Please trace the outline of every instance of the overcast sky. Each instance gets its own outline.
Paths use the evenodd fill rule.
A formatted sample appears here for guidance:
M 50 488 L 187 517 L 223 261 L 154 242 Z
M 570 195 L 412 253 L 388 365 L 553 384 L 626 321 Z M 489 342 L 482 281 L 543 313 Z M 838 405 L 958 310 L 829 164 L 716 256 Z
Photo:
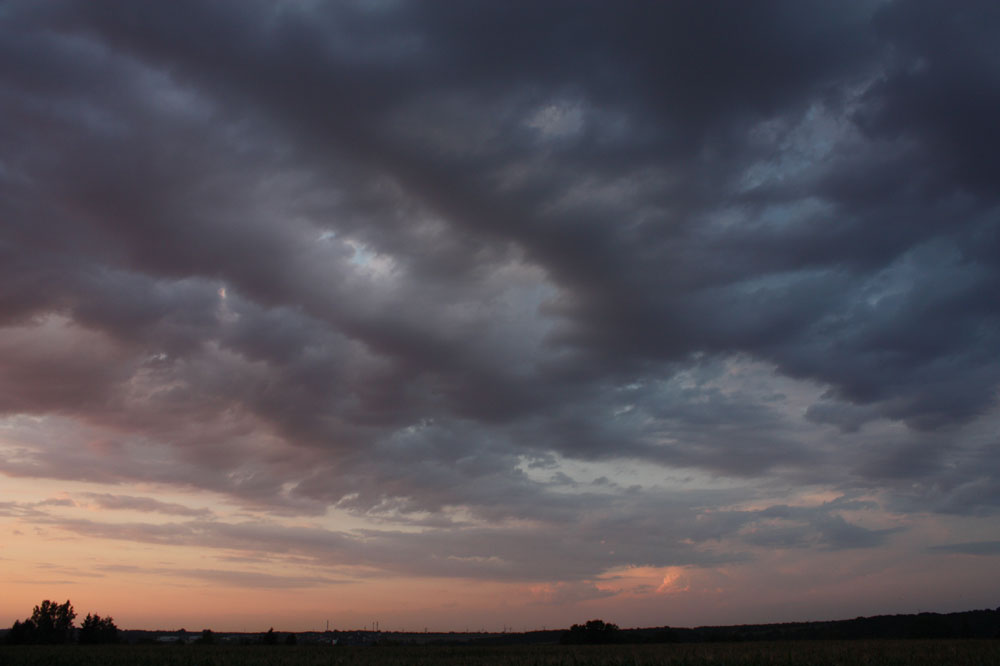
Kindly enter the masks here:
M 329 619 L 341 625 L 448 629 L 561 626 L 598 616 L 628 626 L 793 620 L 994 606 L 1000 581 L 1000 6 L 993 2 L 581 2 L 302 2 L 0 2 L 0 573 L 0 624 L 25 616 L 42 598 L 72 599 L 79 611 L 114 615 L 124 626 L 309 629 Z

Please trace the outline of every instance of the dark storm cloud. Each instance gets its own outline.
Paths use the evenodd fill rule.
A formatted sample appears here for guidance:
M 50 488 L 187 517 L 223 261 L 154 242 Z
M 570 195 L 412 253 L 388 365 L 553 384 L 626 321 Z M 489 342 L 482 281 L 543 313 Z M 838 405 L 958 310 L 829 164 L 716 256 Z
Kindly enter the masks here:
M 563 458 L 597 464 L 635 460 L 729 477 L 823 481 L 841 489 L 887 487 L 901 507 L 968 513 L 996 510 L 996 485 L 973 461 L 994 461 L 994 442 L 980 436 L 1000 383 L 1000 200 L 993 120 L 1000 110 L 999 17 L 990 3 L 771 3 L 339 3 L 332 6 L 256 3 L 6 3 L 0 10 L 0 188 L 0 412 L 77 420 L 100 441 L 66 431 L 63 444 L 33 433 L 0 458 L 5 473 L 116 482 L 142 480 L 212 490 L 276 512 L 320 514 L 331 505 L 379 519 L 409 517 L 430 525 L 460 507 L 485 520 L 567 521 L 591 503 L 529 472 Z M 745 536 L 748 542 L 840 548 L 879 545 L 889 532 L 857 528 L 826 508 L 822 516 L 777 517 Z M 666 563 L 631 532 L 633 561 Z M 624 503 L 616 519 L 643 523 L 642 504 Z M 903 431 L 881 441 L 869 428 L 887 422 Z M 623 562 L 595 558 L 578 575 Z M 758 519 L 733 517 L 730 535 Z

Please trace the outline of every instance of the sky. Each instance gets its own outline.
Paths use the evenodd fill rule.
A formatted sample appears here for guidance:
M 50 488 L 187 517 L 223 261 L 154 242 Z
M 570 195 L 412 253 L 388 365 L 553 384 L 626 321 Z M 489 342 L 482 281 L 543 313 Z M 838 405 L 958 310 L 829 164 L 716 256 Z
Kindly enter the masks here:
M 25 618 L 42 599 L 71 600 L 78 613 L 110 614 L 122 628 L 254 631 L 358 628 L 456 630 L 563 627 L 597 617 L 624 626 L 752 623 L 995 607 L 1000 579 L 1000 6 L 991 0 L 881 2 L 754 1 L 252 2 L 77 2 L 0 1 L 0 533 L 0 627 Z

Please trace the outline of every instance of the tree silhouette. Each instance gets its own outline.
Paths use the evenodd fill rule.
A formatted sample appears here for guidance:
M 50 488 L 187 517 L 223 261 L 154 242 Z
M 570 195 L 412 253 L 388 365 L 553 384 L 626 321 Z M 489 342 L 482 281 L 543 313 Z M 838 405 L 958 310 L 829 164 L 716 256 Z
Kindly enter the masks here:
M 29 618 L 22 622 L 17 620 L 5 636 L 5 642 L 10 645 L 16 645 L 31 644 L 35 642 L 35 626 Z
M 73 642 L 75 630 L 74 621 L 77 615 L 69 600 L 62 604 L 45 599 L 40 605 L 34 607 L 31 617 L 22 621 L 16 621 L 5 637 L 6 644 L 63 644 Z M 118 642 L 118 629 L 110 616 L 103 618 L 95 614 L 88 614 L 78 633 L 78 639 L 81 644 L 109 643 Z
M 97 644 L 118 643 L 118 627 L 114 624 L 113 620 L 110 616 L 103 618 L 95 614 L 94 615 L 88 614 L 84 620 L 78 633 L 78 642 L 81 644 Z
M 599 619 L 587 621 L 584 625 L 573 624 L 570 631 L 564 633 L 559 641 L 564 644 L 603 644 L 620 642 L 619 626 Z
M 40 606 L 35 606 L 30 621 L 34 626 L 35 638 L 34 642 L 45 644 L 60 644 L 69 642 L 72 636 L 73 622 L 76 616 L 69 599 L 63 604 L 57 604 L 49 600 L 44 600 Z

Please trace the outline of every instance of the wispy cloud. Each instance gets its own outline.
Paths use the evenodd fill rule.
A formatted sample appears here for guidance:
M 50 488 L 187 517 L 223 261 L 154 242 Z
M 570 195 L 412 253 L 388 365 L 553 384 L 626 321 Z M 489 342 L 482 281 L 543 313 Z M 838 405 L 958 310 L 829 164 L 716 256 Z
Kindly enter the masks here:
M 929 550 L 937 552 L 946 552 L 970 555 L 976 555 L 991 556 L 1000 555 L 1000 541 L 979 541 L 975 542 L 969 542 L 939 545 L 929 547 Z
M 171 515 L 198 517 L 207 517 L 212 514 L 212 510 L 201 508 L 193 508 L 180 504 L 163 502 L 152 498 L 123 495 L 115 495 L 104 493 L 83 493 L 82 495 L 101 509 L 116 510 L 124 510 Z
M 189 569 L 154 567 L 142 567 L 127 565 L 103 565 L 100 570 L 116 576 L 134 574 L 144 576 L 162 576 L 170 578 L 180 578 L 201 581 L 223 586 L 242 588 L 278 589 L 327 586 L 341 584 L 348 582 L 324 576 L 302 576 L 282 575 L 263 572 L 232 569 Z

